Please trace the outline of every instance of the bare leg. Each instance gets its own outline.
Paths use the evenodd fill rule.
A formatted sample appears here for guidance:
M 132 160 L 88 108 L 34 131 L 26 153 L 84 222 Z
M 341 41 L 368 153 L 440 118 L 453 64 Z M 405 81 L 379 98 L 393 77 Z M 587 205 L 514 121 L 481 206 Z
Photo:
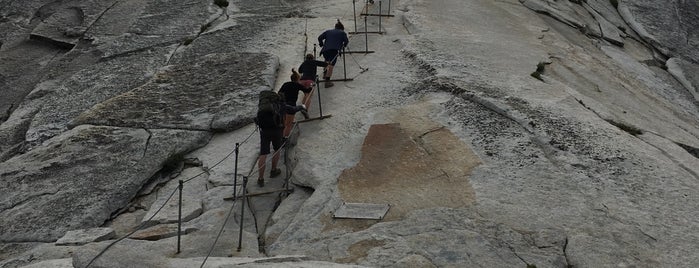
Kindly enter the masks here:
M 267 155 L 260 155 L 258 159 L 258 180 L 263 180 L 264 178 L 265 164 Z
M 272 167 L 271 168 L 273 169 L 277 169 L 277 166 L 280 158 L 281 152 L 281 147 L 280 150 L 274 152 L 274 154 L 272 158 L 272 164 L 271 162 Z
M 314 89 L 313 89 L 308 93 L 304 93 L 304 98 L 303 96 L 302 103 L 306 106 L 306 110 L 310 110 L 311 98 L 314 91 Z
M 283 136 L 288 138 L 292 129 L 292 123 L 294 119 L 295 115 L 291 114 L 293 115 L 286 114 L 284 120 L 284 125 Z

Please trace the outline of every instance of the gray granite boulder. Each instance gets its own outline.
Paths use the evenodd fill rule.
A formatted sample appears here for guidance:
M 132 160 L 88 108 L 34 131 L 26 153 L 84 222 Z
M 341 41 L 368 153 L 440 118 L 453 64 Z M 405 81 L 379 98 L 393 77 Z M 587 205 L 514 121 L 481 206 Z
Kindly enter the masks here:
M 74 129 L 25 154 L 13 158 L 0 164 L 0 177 L 4 186 L 0 191 L 0 224 L 5 227 L 0 230 L 0 241 L 54 241 L 64 235 L 68 230 L 96 227 L 104 223 L 117 210 L 125 206 L 135 195 L 149 177 L 157 171 L 170 158 L 176 155 L 185 153 L 203 145 L 210 137 L 210 133 L 178 130 L 156 130 L 105 127 L 84 125 Z

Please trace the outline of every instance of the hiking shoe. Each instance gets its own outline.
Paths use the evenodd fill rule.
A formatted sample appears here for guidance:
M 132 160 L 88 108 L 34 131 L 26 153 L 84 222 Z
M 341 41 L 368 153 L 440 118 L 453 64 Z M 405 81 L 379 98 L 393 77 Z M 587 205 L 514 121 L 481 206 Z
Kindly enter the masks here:
M 264 187 L 264 185 L 265 183 L 263 178 L 258 178 L 257 183 L 258 186 L 260 187 Z
M 329 82 L 325 82 L 325 88 L 329 88 L 333 86 L 334 86 L 334 83 L 332 82 L 327 81 Z
M 305 119 L 309 119 L 309 115 L 307 111 L 307 110 L 304 109 L 300 111 L 303 116 Z
M 272 169 L 270 173 L 270 178 L 276 177 L 277 176 L 281 174 L 281 170 L 278 168 L 274 169 Z

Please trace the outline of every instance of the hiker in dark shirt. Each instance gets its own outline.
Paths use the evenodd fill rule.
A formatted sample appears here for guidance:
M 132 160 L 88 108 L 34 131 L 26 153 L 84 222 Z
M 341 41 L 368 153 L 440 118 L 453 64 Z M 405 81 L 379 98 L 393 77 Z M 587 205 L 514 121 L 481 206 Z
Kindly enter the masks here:
M 347 35 L 344 31 L 344 25 L 338 20 L 334 28 L 323 32 L 318 38 L 319 44 L 322 48 L 320 52 L 328 65 L 324 74 L 325 87 L 331 87 L 334 85 L 330 80 L 334 66 L 341 51 L 349 42 Z
M 255 121 L 259 127 L 260 135 L 260 155 L 258 158 L 258 178 L 257 182 L 260 187 L 264 187 L 264 179 L 265 167 L 267 156 L 271 151 L 271 147 L 275 150 L 271 162 L 270 179 L 277 176 L 282 173 L 278 166 L 280 155 L 280 149 L 285 145 L 285 141 L 283 138 L 283 132 L 284 126 L 282 118 L 288 113 L 294 113 L 304 109 L 301 105 L 297 106 L 287 105 L 281 95 L 276 98 L 277 99 L 273 113 L 263 112 L 258 111 Z
M 304 92 L 304 100 L 307 99 L 308 94 L 311 92 L 311 88 L 307 88 L 299 83 L 300 74 L 293 69 L 290 77 L 291 81 L 285 82 L 281 87 L 279 91 L 284 97 L 284 102 L 289 106 L 296 106 L 298 98 L 299 91 Z M 296 111 L 290 111 L 290 113 L 285 114 L 284 121 L 284 129 L 283 134 L 284 138 L 288 138 L 291 132 L 294 119 Z M 302 103 L 303 110 L 300 110 L 306 119 L 308 118 L 308 114 L 306 111 L 307 107 Z
M 298 69 L 301 74 L 301 79 L 300 77 L 299 83 L 305 87 L 311 89 L 310 93 L 304 95 L 302 102 L 306 107 L 306 109 L 310 109 L 310 99 L 313 93 L 312 87 L 313 89 L 315 81 L 317 74 L 317 67 L 327 67 L 328 65 L 326 62 L 315 60 L 315 56 L 309 53 L 305 57 L 304 62 L 300 65 Z

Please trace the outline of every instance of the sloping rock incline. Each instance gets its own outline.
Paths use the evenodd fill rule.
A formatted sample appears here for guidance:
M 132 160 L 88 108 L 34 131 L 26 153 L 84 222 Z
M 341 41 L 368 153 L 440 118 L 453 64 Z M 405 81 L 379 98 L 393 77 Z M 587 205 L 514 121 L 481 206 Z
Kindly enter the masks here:
M 75 120 L 74 124 L 89 124 L 134 127 L 151 127 L 199 130 L 232 130 L 252 122 L 258 91 L 271 89 L 278 64 L 278 59 L 269 54 L 245 53 L 233 53 L 231 54 L 208 54 L 190 65 L 176 65 L 159 72 L 151 81 L 140 87 L 94 106 L 91 110 L 86 111 Z
M 4 186 L 0 190 L 0 235 L 0 241 L 54 241 L 64 235 L 68 230 L 96 227 L 105 222 L 113 212 L 125 206 L 136 194 L 148 178 L 158 171 L 166 160 L 176 155 L 183 154 L 205 144 L 211 136 L 208 132 L 201 132 L 170 130 L 151 130 L 83 125 L 50 140 L 43 146 L 0 164 L 0 183 Z

